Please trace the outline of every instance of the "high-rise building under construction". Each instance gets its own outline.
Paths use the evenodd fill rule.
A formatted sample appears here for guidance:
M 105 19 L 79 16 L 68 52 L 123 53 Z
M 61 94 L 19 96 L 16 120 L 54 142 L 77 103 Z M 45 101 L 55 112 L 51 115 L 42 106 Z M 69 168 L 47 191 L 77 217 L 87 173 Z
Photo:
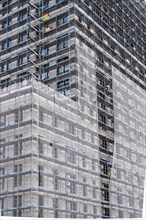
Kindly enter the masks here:
M 0 0 L 0 48 L 1 63 L 0 80 L 0 204 L 1 214 L 10 216 L 72 218 L 128 218 L 141 217 L 143 201 L 144 173 L 146 166 L 146 42 L 145 34 L 146 28 L 146 10 L 145 1 L 138 0 Z

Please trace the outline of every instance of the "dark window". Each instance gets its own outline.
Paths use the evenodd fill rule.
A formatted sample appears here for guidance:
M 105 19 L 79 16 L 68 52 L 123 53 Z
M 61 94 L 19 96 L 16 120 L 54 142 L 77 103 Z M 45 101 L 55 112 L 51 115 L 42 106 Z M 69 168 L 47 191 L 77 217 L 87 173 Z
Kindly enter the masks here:
M 3 8 L 11 4 L 12 2 L 12 0 L 8 0 L 2 3 L 2 8 Z
M 27 19 L 27 12 L 24 12 L 20 14 L 19 17 L 19 21 L 21 21 L 25 19 Z
M 20 165 L 15 165 L 14 168 L 14 173 L 15 173 L 13 181 L 14 187 L 21 186 L 22 186 L 22 172 L 21 174 L 22 170 L 22 164 L 18 164 Z
M 23 120 L 23 110 L 21 109 L 15 113 L 15 123 L 22 122 Z
M 57 198 L 53 198 L 53 206 L 54 208 L 58 208 L 59 206 L 59 202 Z
M 47 69 L 49 67 L 49 63 L 48 63 L 44 65 L 44 69 Z
M 105 175 L 108 175 L 108 164 L 104 163 L 102 163 L 101 166 L 101 173 Z
M 8 26 L 7 21 L 5 21 L 2 23 L 2 27 L 3 29 L 7 27 Z
M 19 65 L 23 65 L 27 63 L 28 61 L 28 55 L 27 54 L 23 54 L 19 56 Z
M 43 187 L 43 166 L 39 165 L 38 168 L 38 186 Z
M 74 164 L 76 163 L 76 156 L 74 152 L 68 152 L 68 162 Z
M 82 165 L 85 169 L 87 165 L 87 161 L 85 157 L 83 157 L 82 160 Z
M 106 139 L 100 139 L 100 145 L 101 147 L 106 149 L 107 147 L 107 143 Z
M 14 155 L 21 155 L 22 153 L 22 142 L 17 142 L 16 144 L 15 142 L 14 149 Z
M 40 78 L 42 79 L 40 80 L 44 80 L 49 78 L 49 72 L 46 72 L 42 73 Z
M 69 43 L 69 42 L 68 38 L 67 40 L 64 40 L 57 42 L 57 49 L 60 50 L 68 47 Z
M 53 146 L 52 149 L 52 154 L 54 158 L 58 158 L 58 148 L 55 146 Z
M 83 209 L 85 213 L 89 210 L 88 209 L 87 205 L 85 205 L 84 204 Z
M 6 62 L 2 64 L 2 72 L 8 71 L 9 69 L 9 64 L 10 63 Z
M 59 188 L 59 180 L 57 175 L 54 175 L 53 185 L 54 189 L 54 190 L 58 190 Z
M 101 194 L 102 198 L 102 201 L 104 201 L 108 202 L 109 200 L 109 191 L 107 190 L 102 190 Z
M 67 64 L 65 65 L 59 66 L 57 70 L 57 74 L 59 75 L 64 73 L 69 72 L 69 65 Z
M 45 56 L 49 55 L 49 48 L 45 48 L 40 50 L 40 54 L 43 56 Z
M 129 197 L 129 206 L 133 206 L 132 207 L 134 206 L 134 202 L 133 197 Z
M 104 123 L 106 123 L 106 117 L 105 116 L 100 114 L 99 116 L 99 120 Z
M 60 19 L 58 19 L 57 24 L 59 26 L 64 24 L 68 22 L 68 17 L 66 16 Z
M 0 210 L 1 208 L 1 215 L 3 216 L 4 203 L 4 198 L 1 198 L 0 201 L 1 205 Z
M 110 215 L 109 208 L 102 208 L 102 213 L 103 217 L 110 217 Z
M 0 150 L 0 159 L 6 158 L 5 157 L 5 147 L 1 147 Z
M 123 196 L 120 194 L 117 195 L 117 200 L 119 204 L 123 204 Z
M 59 175 L 58 170 L 54 169 L 53 170 L 53 176 L 54 174 L 53 179 L 53 188 L 56 190 L 58 190 L 59 186 L 59 178 L 58 173 Z
M 19 7 L 21 7 L 25 5 L 28 1 L 29 0 L 19 0 Z
M 27 34 L 28 33 L 24 32 L 20 34 L 19 35 L 19 42 L 23 42 L 27 40 L 28 38 Z
M 103 188 L 108 189 L 109 189 L 109 185 L 105 183 L 103 183 L 102 186 Z
M 10 47 L 11 45 L 11 40 L 9 39 L 2 42 L 2 50 L 4 50 Z
M 28 72 L 24 72 L 19 74 L 18 73 L 17 78 L 21 79 L 21 81 L 25 79 L 29 79 L 30 77 L 30 73 Z
M 39 208 L 38 213 L 38 217 L 41 218 L 43 217 L 43 209 L 41 208 Z
M 43 6 L 48 7 L 49 7 L 49 1 L 45 1 L 45 3 L 43 0 Z
M 97 206 L 93 206 L 93 214 L 96 215 L 97 215 Z
M 6 7 L 7 5 L 7 1 L 6 1 L 2 3 L 2 8 Z
M 54 218 L 59 218 L 59 213 L 57 209 L 59 208 L 59 203 L 58 198 L 53 198 L 53 205 L 54 211 L 53 212 Z
M 68 206 L 69 210 L 74 211 L 78 210 L 77 209 L 77 203 L 73 201 L 69 201 L 68 204 L 69 208 Z
M 104 99 L 105 99 L 105 95 L 103 93 L 99 92 L 99 96 Z
M 42 195 L 39 195 L 39 202 L 38 200 L 39 206 L 43 206 L 44 202 L 44 200 L 42 199 L 44 199 Z
M 69 86 L 69 79 L 68 79 L 64 81 L 62 81 L 57 83 L 57 89 L 62 89 L 60 88 L 64 89 L 62 88 Z
M 82 21 L 81 17 L 78 17 L 78 20 L 81 24 L 82 22 Z
M 3 127 L 1 126 L 6 126 L 6 116 L 1 116 L 0 121 L 0 126 Z
M 87 186 L 84 185 L 83 188 L 83 196 L 87 196 Z
M 17 207 L 17 196 L 14 196 L 13 203 L 13 207 Z
M 96 189 L 97 188 L 93 187 L 93 197 L 95 200 L 96 196 Z
M 22 207 L 22 195 L 16 195 L 18 196 L 14 196 L 13 199 L 13 207 L 16 208 Z
M 69 59 L 68 55 L 67 57 L 64 57 L 58 60 L 57 61 L 58 64 L 69 60 Z
M 123 218 L 124 217 L 123 212 L 124 211 L 120 210 L 118 212 L 118 218 Z
M 7 41 L 3 41 L 2 44 L 2 50 L 7 49 L 8 45 L 7 46 Z
M 4 178 L 1 178 L 0 181 L 0 188 L 1 190 L 4 189 Z M 0 168 L 0 177 L 4 177 L 3 176 L 5 172 L 4 168 Z
M 39 147 L 38 145 L 39 151 L 40 152 L 38 153 L 43 154 L 44 150 L 43 149 L 43 144 L 40 139 L 38 142 Z
M 68 181 L 68 184 L 67 185 L 69 189 L 69 192 L 75 194 L 77 193 L 77 189 L 76 182 L 72 180 Z
M 92 170 L 95 171 L 96 169 L 96 164 L 93 160 L 92 162 Z
M 12 79 L 9 78 L 7 78 L 5 79 L 1 81 L 0 82 L 1 89 L 2 88 L 9 86 L 10 80 Z M 5 117 L 6 116 L 1 117 L 4 119 Z M 6 125 L 1 125 L 3 126 L 4 126 Z M 6 118 L 5 121 L 6 123 Z M 1 120 L 0 123 L 1 124 Z
M 3 29 L 8 27 L 12 24 L 12 20 L 10 19 L 8 19 L 3 22 L 2 23 L 2 27 Z

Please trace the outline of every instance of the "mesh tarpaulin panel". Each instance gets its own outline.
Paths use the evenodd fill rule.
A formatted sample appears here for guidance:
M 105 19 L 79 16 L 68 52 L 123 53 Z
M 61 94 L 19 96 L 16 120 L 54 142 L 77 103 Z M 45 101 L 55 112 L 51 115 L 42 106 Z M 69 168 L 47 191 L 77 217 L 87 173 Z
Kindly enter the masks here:
M 143 204 L 144 171 L 146 166 L 146 101 L 145 92 L 140 86 L 135 83 L 125 75 L 115 68 L 113 68 L 113 90 L 114 112 L 115 134 L 115 141 L 113 161 L 112 172 L 111 185 L 111 205 L 117 207 L 117 216 L 122 217 L 141 217 L 141 212 Z

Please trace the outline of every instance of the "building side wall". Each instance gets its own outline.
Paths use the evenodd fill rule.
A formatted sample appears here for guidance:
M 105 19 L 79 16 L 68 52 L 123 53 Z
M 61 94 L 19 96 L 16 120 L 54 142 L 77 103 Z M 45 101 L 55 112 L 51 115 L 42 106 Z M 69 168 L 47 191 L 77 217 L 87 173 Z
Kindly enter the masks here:
M 11 215 L 20 214 L 23 216 L 35 216 L 52 217 L 56 216 L 65 217 L 87 217 L 100 216 L 100 204 L 99 175 L 100 171 L 99 160 L 98 140 L 97 135 L 98 129 L 96 111 L 91 115 L 87 112 L 82 112 L 77 103 L 67 98 L 63 95 L 39 83 L 33 81 L 31 91 L 27 88 L 20 92 L 17 91 L 13 93 L 13 98 L 11 99 L 11 93 L 4 93 L 1 104 L 2 108 L 1 115 L 2 117 L 4 109 L 8 106 L 13 110 L 14 108 L 20 113 L 22 110 L 21 120 L 16 123 L 17 129 L 11 129 L 5 126 L 1 127 L 1 139 L 3 139 L 10 129 L 12 138 L 14 138 L 15 133 L 20 134 L 23 132 L 23 136 L 18 138 L 18 142 L 23 144 L 18 146 L 17 156 L 14 155 L 14 147 L 11 143 L 11 151 L 4 155 L 1 164 L 1 171 L 4 168 L 1 178 L 4 186 L 1 190 L 1 204 L 3 202 L 2 215 Z M 30 102 L 32 104 L 25 113 L 24 110 Z M 2 149 L 6 149 L 6 142 Z M 29 125 L 23 125 L 29 121 Z M 23 139 L 25 135 L 28 140 Z M 20 146 L 22 147 L 21 153 L 20 151 Z M 7 176 L 11 173 L 11 177 Z M 11 118 L 11 123 L 14 123 Z M 4 133 L 2 129 L 5 129 Z M 7 114 L 9 114 L 10 109 Z
M 114 190 L 115 192 L 111 198 L 111 203 L 115 210 L 117 210 L 117 214 L 113 212 L 113 218 L 118 216 L 123 217 L 141 217 L 141 213 L 143 202 L 143 197 L 144 193 L 143 189 L 144 185 L 145 165 L 146 155 L 146 141 L 146 108 L 145 91 L 137 85 L 130 79 L 115 68 L 113 68 L 113 89 L 114 111 L 115 133 L 115 138 L 113 166 L 112 173 L 111 190 Z

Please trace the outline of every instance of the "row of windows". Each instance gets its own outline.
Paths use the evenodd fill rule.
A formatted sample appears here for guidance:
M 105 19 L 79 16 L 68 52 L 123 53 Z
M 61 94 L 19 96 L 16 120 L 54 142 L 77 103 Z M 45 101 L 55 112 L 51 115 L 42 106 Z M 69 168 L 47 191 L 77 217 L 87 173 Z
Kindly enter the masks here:
M 12 42 L 11 38 L 7 39 L 2 42 L 2 50 L 8 49 L 11 48 L 11 47 L 17 45 L 17 43 L 19 43 L 24 42 L 28 40 L 28 36 L 26 32 L 24 32 L 20 34 L 19 33 L 18 40 L 15 44 L 15 45 L 12 44 Z M 60 50 L 68 47 L 69 45 L 69 40 L 65 39 L 66 40 L 61 40 L 57 41 L 57 50 Z M 40 55 L 45 56 L 49 55 L 49 47 L 45 48 L 41 48 L 39 52 Z
M 66 182 L 66 191 L 73 194 L 77 194 L 77 183 L 72 179 L 68 179 Z M 13 178 L 13 185 L 14 187 L 18 187 L 22 186 L 23 182 L 21 171 L 16 171 L 20 173 L 18 174 L 17 172 L 16 174 Z M 60 190 L 60 184 L 61 182 L 58 176 L 56 175 L 54 175 L 52 185 L 54 190 Z M 44 185 L 44 180 L 43 176 L 44 178 L 42 171 L 39 170 L 38 177 L 38 186 L 43 187 Z M 82 194 L 83 196 L 87 196 L 88 195 L 89 187 L 85 186 L 83 186 L 82 189 Z M 96 188 L 93 185 L 92 190 L 92 194 L 93 198 L 96 198 L 97 194 Z M 0 182 L 0 186 L 1 190 L 4 189 L 4 179 L 1 179 Z M 39 167 L 40 169 L 40 166 Z
M 57 61 L 57 62 L 59 65 L 57 69 L 57 73 L 58 75 L 63 74 L 69 72 L 69 66 L 71 65 L 67 64 L 63 64 L 63 62 L 69 61 L 69 58 L 68 60 L 66 56 L 65 58 Z M 19 67 L 20 66 L 28 63 L 28 58 L 27 54 L 24 54 L 20 55 L 18 62 Z M 8 61 L 3 63 L 2 66 L 2 72 L 4 72 L 10 70 L 11 66 L 11 64 L 8 59 Z M 47 79 L 48 77 L 49 79 L 49 73 L 50 72 L 46 71 L 39 77 L 43 80 Z M 41 50 L 41 52 L 43 55 L 44 56 L 48 54 L 49 54 L 49 52 L 48 48 L 46 49 Z M 5 41 L 2 46 L 4 48 L 6 48 L 7 45 L 9 45 L 11 44 L 7 41 Z M 44 68 L 48 68 L 49 66 L 49 64 L 45 64 L 44 67 Z M 23 38 L 23 41 L 26 36 L 27 35 L 21 35 L 21 38 Z M 62 43 L 61 41 L 61 46 L 63 42 L 64 44 L 64 40 Z M 139 70 L 137 69 L 137 71 L 141 71 Z M 59 85 L 58 86 L 59 88 Z
M 64 87 L 68 87 L 69 85 L 69 79 L 66 80 L 62 81 L 61 81 L 57 83 L 57 89 L 63 89 Z M 71 133 L 72 133 L 72 132 L 71 131 Z
M 6 0 L 8 1 L 4 1 L 2 4 L 2 8 L 3 10 L 7 7 L 8 7 L 12 4 L 12 0 Z M 18 0 L 17 5 L 18 3 L 18 7 L 22 6 L 27 3 L 27 0 Z M 42 6 L 49 7 L 49 5 L 50 1 L 42 1 L 41 3 L 44 5 Z M 65 0 L 56 0 L 56 2 L 57 4 L 62 2 Z
M 72 152 L 68 152 L 66 156 L 66 160 L 70 163 L 73 164 L 77 164 L 78 159 L 76 154 Z M 110 167 L 108 166 L 108 162 L 104 163 L 103 163 L 100 165 L 101 169 L 101 174 L 105 175 L 106 176 L 110 176 Z M 23 151 L 23 146 L 21 141 L 20 143 L 16 144 L 14 148 L 14 155 L 21 155 Z M 89 170 L 89 160 L 86 159 L 88 158 L 82 157 L 81 156 L 82 162 L 81 160 L 81 164 L 83 168 L 88 168 Z M 55 147 L 53 147 L 52 152 L 52 156 L 56 159 L 60 158 L 59 157 L 59 152 L 57 148 Z M 5 148 L 3 147 L 1 147 L 0 152 L 0 159 L 5 158 Z M 94 171 L 96 171 L 98 166 L 96 162 L 92 161 L 91 162 L 91 169 Z M 42 153 L 43 153 L 43 151 L 42 144 L 39 148 L 39 152 Z M 23 166 L 19 167 L 19 171 L 22 171 L 22 167 Z M 14 171 L 17 172 L 16 167 L 18 170 L 17 164 Z
M 77 129 L 76 125 L 70 123 L 66 124 L 64 123 L 61 119 L 60 121 L 57 117 L 53 117 L 55 118 L 52 121 L 52 126 L 56 126 L 54 127 L 58 128 L 60 127 L 60 123 L 62 123 L 63 122 L 64 124 L 64 130 L 69 134 L 76 136 L 77 134 Z M 93 135 L 94 134 L 90 134 L 90 138 L 89 138 L 88 133 L 89 135 L 89 131 L 87 132 L 85 128 L 81 129 L 80 130 L 80 138 L 84 140 L 84 139 L 88 139 L 88 140 L 90 139 L 92 143 L 96 142 L 95 141 L 95 139 Z M 45 117 L 45 114 L 42 112 L 40 112 L 40 121 L 44 121 Z M 63 130 L 63 126 L 61 126 L 61 130 Z M 79 136 L 79 131 L 78 134 Z
M 28 55 L 26 52 L 25 54 L 21 54 L 18 59 L 18 66 L 24 65 L 28 63 L 29 59 L 28 60 Z M 3 63 L 2 62 L 2 67 L 1 68 L 2 72 L 4 72 L 10 70 L 12 65 L 11 66 L 11 62 L 7 61 Z
M 57 68 L 57 73 L 58 75 L 69 72 L 69 64 L 67 64 L 59 63 L 57 60 L 58 64 L 60 64 Z M 28 54 L 26 53 L 24 54 L 20 54 L 18 60 L 18 66 L 24 65 L 28 63 L 29 59 Z M 8 60 L 4 62 L 3 61 L 1 69 L 3 73 L 4 72 L 7 71 L 11 69 L 11 62 Z M 44 72 L 43 74 L 42 72 L 41 78 L 42 80 L 46 79 L 49 75 L 49 72 Z M 47 64 L 46 65 L 45 63 L 44 68 L 48 68 L 49 67 L 49 63 Z M 65 61 L 69 61 L 69 57 L 68 59 Z M 7 42 L 4 43 L 7 44 Z
M 0 81 L 0 85 L 2 88 L 9 85 L 9 84 L 11 80 L 11 78 L 7 78 L 5 79 Z M 0 126 L 4 126 L 5 121 L 3 121 L 3 119 L 6 120 L 4 118 L 2 119 L 1 117 L 0 122 Z
M 2 8 L 3 10 L 10 6 L 13 2 L 11 1 L 13 0 L 6 0 L 8 1 L 4 1 L 2 4 Z M 24 5 L 26 2 L 27 4 L 27 0 L 18 0 L 17 3 L 18 7 L 20 7 Z
M 23 115 L 24 117 L 23 113 L 24 115 L 24 113 L 22 109 L 18 109 L 20 110 L 18 112 L 14 114 L 14 123 L 22 122 L 24 119 Z M 8 115 L 6 116 L 1 116 L 0 119 L 0 125 L 1 127 L 6 126 L 8 126 L 10 123 L 11 120 L 12 123 L 12 119 L 9 121 L 8 121 L 7 117 L 10 117 Z M 12 113 L 11 117 L 13 115 Z
M 12 25 L 15 24 L 16 22 L 15 20 L 15 23 L 13 21 L 11 18 L 8 18 L 2 22 L 2 29 L 8 28 Z M 25 12 L 20 13 L 20 16 L 19 14 L 17 22 L 19 22 L 24 20 L 28 18 L 28 14 L 26 10 Z
M 20 208 L 23 206 L 23 195 L 14 195 L 13 198 L 13 207 L 18 209 L 16 211 L 15 209 L 13 213 L 14 215 L 15 216 L 22 216 L 22 212 Z M 69 211 L 74 211 L 74 212 L 78 211 L 78 206 L 76 201 L 66 201 L 66 209 Z M 60 200 L 57 198 L 52 198 L 52 206 L 55 210 L 54 217 L 59 217 L 59 212 L 57 210 L 59 209 L 60 205 Z M 44 197 L 43 195 L 39 195 L 38 200 L 39 211 L 38 216 L 40 217 L 44 217 L 43 214 L 43 209 L 40 208 L 45 205 Z M 87 213 L 91 212 L 87 204 L 83 204 L 82 207 L 82 212 Z M 93 207 L 92 213 L 95 215 L 97 215 L 97 207 L 95 204 Z M 4 199 L 1 199 L 1 208 L 3 211 L 4 207 Z M 77 217 L 76 214 L 74 214 L 70 215 L 71 218 L 76 217 Z M 103 209 L 104 214 L 106 215 L 105 211 Z M 105 207 L 104 209 L 106 209 Z
M 24 33 L 19 34 L 18 41 L 17 41 L 15 45 L 12 45 L 12 41 L 11 38 L 7 39 L 2 42 L 2 50 L 8 49 L 9 48 L 13 46 L 17 45 L 17 43 L 19 43 L 27 41 L 28 37 L 27 33 L 26 32 L 22 32 Z
M 52 121 L 50 125 L 59 128 L 59 126 L 63 131 L 63 127 L 62 126 L 60 127 L 60 123 L 64 123 L 64 131 L 65 131 L 69 134 L 76 136 L 77 134 L 77 129 L 76 125 L 70 123 L 66 124 L 62 121 L 57 118 L 58 117 L 54 117 L 53 116 Z M 0 119 L 0 123 L 1 127 L 8 126 L 11 124 L 16 123 L 22 122 L 25 118 L 24 116 L 25 112 L 22 110 L 21 110 L 16 114 L 14 116 L 14 122 L 11 118 L 11 120 L 8 118 L 7 120 L 6 116 L 2 116 Z M 91 141 L 93 144 L 95 141 L 95 137 L 94 139 L 93 133 L 92 135 L 91 133 L 89 137 L 89 131 L 88 133 L 85 128 L 81 129 L 80 130 L 80 138 L 84 140 L 87 139 Z M 40 112 L 39 120 L 41 121 L 45 121 L 46 122 L 45 116 L 46 115 L 42 113 L 44 112 Z
M 71 152 L 68 152 L 66 156 L 66 160 L 70 163 L 73 164 L 77 164 L 78 158 L 78 157 L 75 153 Z M 59 150 L 55 147 L 53 147 L 52 152 L 53 157 L 57 159 L 59 158 Z M 83 157 L 81 159 L 82 167 L 84 168 L 88 168 L 88 162 L 89 162 L 87 158 Z M 92 161 L 92 166 L 91 166 L 93 171 L 97 170 L 97 166 L 96 162 Z M 42 154 L 42 150 L 41 148 L 41 152 Z
M 10 79 L 9 77 L 5 79 L 0 81 L 0 88 L 2 88 L 2 89 L 6 87 L 7 87 L 13 83 L 13 80 L 12 82 L 11 77 Z M 17 80 L 18 78 L 21 82 L 26 79 L 27 81 L 30 77 L 30 73 L 28 72 L 24 72 L 22 73 L 21 73 L 17 75 Z M 3 127 L 3 126 L 7 126 L 8 121 L 6 124 L 6 117 L 1 117 L 0 120 L 0 126 Z M 15 119 L 15 123 L 20 122 L 18 121 L 23 121 L 23 118 L 21 118 L 16 121 Z M 22 111 L 21 113 L 21 117 L 23 117 Z
M 2 23 L 2 29 L 4 29 L 8 28 L 12 25 L 16 24 L 18 22 L 20 22 L 26 19 L 28 19 L 28 15 L 27 11 L 24 11 L 22 12 L 18 15 L 17 22 L 16 21 L 16 19 L 11 20 L 13 19 L 7 17 L 7 19 L 5 19 Z M 57 20 L 57 21 L 57 27 L 62 25 L 68 23 L 68 17 L 66 16 L 62 18 Z M 47 24 L 42 30 L 46 32 L 47 32 L 51 30 L 56 27 L 55 25 L 53 26 L 52 26 L 49 24 Z
M 18 208 L 22 206 L 22 195 L 17 195 L 19 196 L 15 196 L 14 195 L 13 206 Z M 109 201 L 109 192 L 106 190 L 102 190 L 102 200 L 105 201 Z M 45 205 L 44 204 L 44 197 L 40 195 L 38 199 L 38 204 L 41 206 Z M 53 207 L 55 208 L 59 208 L 59 203 L 57 198 L 53 198 Z M 72 181 L 71 184 L 67 185 L 67 187 L 70 187 L 71 193 L 76 193 L 76 186 L 72 185 Z M 106 216 L 109 215 L 109 211 L 104 209 L 109 209 L 107 208 L 102 208 L 103 210 L 102 209 L 102 214 Z M 133 198 L 131 197 L 129 197 L 129 205 L 133 207 L 134 203 L 133 202 Z M 87 186 L 83 186 L 83 196 L 86 196 L 87 194 L 86 188 L 85 187 Z M 124 204 L 122 203 L 121 203 L 121 199 L 122 199 L 121 195 L 118 195 L 117 200 L 118 198 L 118 203 L 120 204 Z M 4 206 L 4 200 L 1 204 L 1 207 L 3 210 Z M 87 207 L 83 206 L 84 213 L 85 211 L 86 213 Z M 76 207 L 72 205 L 70 210 L 74 209 L 75 210 L 77 209 L 72 207 Z M 58 187 L 58 182 L 54 183 L 57 184 L 55 187 Z M 97 214 L 97 211 L 96 213 L 94 209 L 94 214 Z M 93 194 L 93 196 L 95 192 L 93 191 L 94 192 Z
M 74 181 L 70 179 L 68 181 L 67 179 L 65 186 L 66 186 L 66 190 L 65 191 L 69 193 L 76 194 L 77 194 L 77 188 L 78 184 Z M 54 176 L 53 181 L 53 189 L 56 190 L 60 190 L 61 185 L 61 181 L 58 176 Z M 91 187 L 90 185 L 90 189 L 89 191 L 89 187 L 83 185 L 81 190 L 81 185 L 80 188 L 80 192 L 82 195 L 83 196 L 87 197 L 90 190 L 90 194 L 91 192 Z M 39 174 L 38 185 L 38 186 L 43 187 L 44 185 L 43 174 Z M 92 189 L 92 198 L 95 199 L 97 198 L 97 191 L 96 187 L 93 186 Z M 105 195 L 104 200 L 107 201 L 107 197 L 106 196 L 108 195 Z

